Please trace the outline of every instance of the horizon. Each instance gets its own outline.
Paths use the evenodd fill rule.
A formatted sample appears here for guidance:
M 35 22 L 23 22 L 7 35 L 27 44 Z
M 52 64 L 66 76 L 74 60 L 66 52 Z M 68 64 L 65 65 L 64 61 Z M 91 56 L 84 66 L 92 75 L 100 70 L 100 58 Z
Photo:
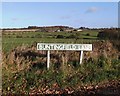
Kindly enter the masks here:
M 105 29 L 104 28 L 106 29 L 117 28 L 119 27 L 87 27 L 81 26 L 78 28 L 84 27 L 84 28 L 95 29 L 103 29 L 101 28 Z M 1 29 L 25 29 L 23 28 L 27 29 L 29 26 L 25 27 L 11 27 L 13 28 L 9 27 L 11 28 L 8 27 L 4 28 L 0 28 Z M 55 25 L 51 26 L 34 26 L 38 28 L 41 27 L 52 27 L 59 26 L 63 26 L 65 25 Z M 75 29 L 79 29 L 77 28 L 72 26 L 65 26 L 71 28 L 69 27 L 71 27 Z M 34 28 L 33 27 L 33 29 L 34 29 Z
M 116 2 L 75 2 L 76 3 L 64 2 L 60 3 L 56 2 L 50 2 L 52 3 L 44 2 L 3 2 L 2 5 L 2 29 L 7 28 L 25 28 L 29 26 L 52 26 L 67 26 L 75 28 L 85 27 L 92 28 L 105 28 L 118 27 L 118 3 Z

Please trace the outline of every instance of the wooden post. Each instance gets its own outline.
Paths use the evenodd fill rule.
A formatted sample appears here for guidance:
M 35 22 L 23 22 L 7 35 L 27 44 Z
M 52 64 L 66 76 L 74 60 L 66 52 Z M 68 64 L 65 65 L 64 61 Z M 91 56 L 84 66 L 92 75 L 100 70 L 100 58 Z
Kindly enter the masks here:
M 47 54 L 47 69 L 49 69 L 50 65 L 50 51 L 48 49 Z
M 80 65 L 82 63 L 83 53 L 83 51 L 81 51 L 80 58 Z

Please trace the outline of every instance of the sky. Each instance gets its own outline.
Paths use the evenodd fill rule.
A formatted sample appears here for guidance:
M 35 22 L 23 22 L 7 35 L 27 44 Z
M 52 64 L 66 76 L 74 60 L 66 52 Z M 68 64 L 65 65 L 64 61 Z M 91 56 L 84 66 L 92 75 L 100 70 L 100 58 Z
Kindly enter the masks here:
M 117 27 L 118 25 L 118 3 L 116 2 L 3 2 L 2 5 L 2 28 L 21 28 L 31 26 L 57 26 L 61 25 L 64 26 L 68 26 L 76 28 L 83 27 L 97 28 L 110 27 Z
M 119 0 L 0 0 L 3 2 L 119 2 Z

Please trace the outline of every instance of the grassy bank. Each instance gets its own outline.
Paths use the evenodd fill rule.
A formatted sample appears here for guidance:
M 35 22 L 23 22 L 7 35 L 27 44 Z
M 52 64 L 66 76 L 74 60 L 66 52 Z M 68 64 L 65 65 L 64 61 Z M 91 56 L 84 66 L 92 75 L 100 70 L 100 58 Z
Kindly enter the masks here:
M 21 47 L 15 50 L 14 51 L 12 55 L 10 53 L 13 48 L 23 45 L 27 45 L 29 46 L 37 42 L 52 43 L 92 43 L 92 44 L 97 41 L 99 41 L 97 37 L 98 31 L 94 30 L 87 30 L 89 31 L 79 32 L 25 32 L 7 33 L 3 33 L 3 52 L 5 53 L 3 57 L 4 61 L 3 63 L 2 80 L 3 94 L 7 95 L 10 94 L 38 94 L 36 93 L 43 94 L 58 94 L 66 92 L 69 93 L 77 92 L 78 90 L 81 92 L 86 91 L 84 92 L 89 92 L 90 87 L 88 86 L 95 86 L 91 89 L 92 91 L 95 87 L 97 91 L 99 87 L 100 84 L 103 88 L 104 87 L 103 83 L 111 81 L 119 82 L 120 78 L 120 60 L 116 58 L 116 59 L 111 58 L 103 56 L 100 57 L 95 60 L 93 58 L 89 60 L 83 64 L 80 65 L 77 58 L 79 54 L 78 55 L 74 52 L 73 56 L 66 55 L 66 57 L 64 58 L 71 57 L 69 58 L 74 59 L 77 61 L 71 60 L 66 60 L 63 66 L 62 61 L 59 60 L 60 62 L 54 64 L 52 63 L 49 70 L 46 69 L 46 55 L 44 54 L 38 54 L 36 53 L 37 51 L 30 50 L 29 47 L 24 50 L 21 49 Z M 8 59 L 10 55 L 12 59 L 12 60 L 18 62 L 16 63 L 8 64 Z M 96 50 L 102 51 L 102 50 L 106 51 L 104 46 L 108 45 L 105 43 L 103 47 L 95 50 L 96 53 Z M 56 56 L 56 52 L 52 55 L 51 62 L 55 61 L 57 60 L 52 57 Z M 109 46 L 108 51 L 115 51 L 110 49 L 113 48 Z M 62 53 L 58 54 L 57 61 L 61 55 L 61 54 Z M 25 52 L 27 55 L 24 59 L 24 57 Z M 119 84 L 117 84 L 116 83 L 117 89 Z M 108 44 L 109 45 L 112 43 Z M 32 56 L 35 55 L 37 56 Z M 45 62 L 40 62 L 43 61 Z M 110 87 L 111 89 L 111 84 Z
M 49 89 L 53 90 L 53 89 L 55 90 L 60 89 L 58 90 L 63 90 L 67 88 L 71 88 L 75 90 L 76 89 L 82 86 L 88 86 L 92 85 L 95 86 L 100 83 L 106 82 L 112 80 L 119 80 L 120 78 L 120 61 L 118 60 L 112 60 L 110 64 L 109 62 L 108 64 L 107 59 L 100 58 L 96 63 L 88 62 L 87 64 L 77 65 L 79 66 L 74 66 L 74 64 L 67 64 L 63 67 L 65 67 L 65 70 L 64 70 L 60 68 L 57 69 L 55 66 L 52 66 L 50 70 L 48 70 L 45 68 L 38 67 L 29 65 L 27 66 L 30 66 L 24 69 L 26 70 L 12 71 L 15 67 L 17 65 L 9 65 L 3 66 L 3 88 L 3 93 L 6 94 L 11 93 L 16 94 L 20 94 L 22 93 L 27 94 L 33 92 L 43 92 L 43 90 Z M 46 92 L 45 90 L 44 92 Z

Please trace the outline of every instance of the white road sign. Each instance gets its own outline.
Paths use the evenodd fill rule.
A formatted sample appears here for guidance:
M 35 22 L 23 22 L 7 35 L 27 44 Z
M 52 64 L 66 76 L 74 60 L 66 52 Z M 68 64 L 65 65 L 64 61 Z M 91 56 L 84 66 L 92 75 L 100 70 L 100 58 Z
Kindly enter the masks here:
M 92 51 L 92 44 L 53 44 L 49 43 L 51 44 L 43 43 L 38 43 L 37 46 L 37 50 L 72 50 L 81 51 L 79 50 L 86 51 Z
M 37 50 L 46 50 L 47 52 L 47 67 L 49 70 L 50 64 L 50 50 L 68 50 L 81 51 L 80 56 L 80 65 L 82 63 L 83 53 L 83 51 L 92 51 L 92 44 L 57 44 L 53 43 L 55 44 L 49 43 L 37 43 Z

